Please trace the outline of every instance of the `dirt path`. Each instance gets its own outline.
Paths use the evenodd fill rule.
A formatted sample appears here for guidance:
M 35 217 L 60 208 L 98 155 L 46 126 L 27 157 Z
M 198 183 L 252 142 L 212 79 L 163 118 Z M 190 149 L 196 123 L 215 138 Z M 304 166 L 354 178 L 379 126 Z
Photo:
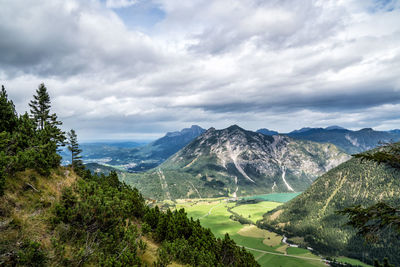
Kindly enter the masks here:
M 171 200 L 171 196 L 169 191 L 168 189 L 168 185 L 166 181 L 165 177 L 161 169 L 160 170 L 159 168 L 158 173 L 160 180 L 162 190 L 164 191 L 166 195 L 166 199 Z
M 194 186 L 192 182 L 188 181 L 190 184 L 194 189 L 197 193 L 200 199 L 202 199 L 202 198 L 199 192 L 195 186 Z
M 211 207 L 207 214 L 206 214 L 199 218 L 200 219 L 206 217 L 211 214 L 212 210 L 218 206 L 219 206 L 225 202 L 220 202 L 220 203 L 216 205 Z

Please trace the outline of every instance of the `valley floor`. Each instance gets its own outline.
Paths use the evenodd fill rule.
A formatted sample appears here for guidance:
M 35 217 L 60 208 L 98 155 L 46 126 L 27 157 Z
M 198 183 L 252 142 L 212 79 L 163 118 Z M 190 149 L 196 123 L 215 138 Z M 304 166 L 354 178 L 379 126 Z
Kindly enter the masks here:
M 248 224 L 242 224 L 237 221 L 231 219 L 234 212 L 254 223 L 258 220 L 262 219 L 263 214 L 277 207 L 283 203 L 268 201 L 264 201 L 253 204 L 246 204 L 236 205 L 236 202 L 231 202 L 223 198 L 217 198 L 215 199 L 197 199 L 177 200 L 174 208 L 179 209 L 184 208 L 188 215 L 194 219 L 199 219 L 203 226 L 211 229 L 215 236 L 222 238 L 227 233 L 239 245 L 244 247 L 252 253 L 261 266 L 280 266 L 291 267 L 314 266 L 327 266 L 323 258 L 313 254 L 307 249 L 292 247 L 282 242 L 283 236 L 258 228 L 254 225 Z M 362 266 L 369 266 L 353 259 L 343 258 L 339 258 L 338 260 Z

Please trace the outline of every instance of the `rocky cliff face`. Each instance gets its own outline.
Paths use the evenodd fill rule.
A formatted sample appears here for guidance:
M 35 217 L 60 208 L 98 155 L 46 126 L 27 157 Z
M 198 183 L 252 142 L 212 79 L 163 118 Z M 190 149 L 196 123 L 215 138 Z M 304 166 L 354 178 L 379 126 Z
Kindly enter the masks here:
M 236 196 L 277 192 L 288 192 L 303 191 L 312 183 L 315 178 L 348 159 L 348 155 L 342 152 L 333 145 L 316 143 L 308 141 L 296 140 L 283 135 L 269 136 L 245 130 L 235 125 L 222 130 L 211 128 L 182 149 L 160 166 L 160 170 L 153 174 L 158 175 L 163 171 L 163 179 L 169 184 L 175 185 L 176 198 L 191 197 L 186 193 L 191 191 L 193 196 Z M 189 184 L 185 189 L 182 184 Z

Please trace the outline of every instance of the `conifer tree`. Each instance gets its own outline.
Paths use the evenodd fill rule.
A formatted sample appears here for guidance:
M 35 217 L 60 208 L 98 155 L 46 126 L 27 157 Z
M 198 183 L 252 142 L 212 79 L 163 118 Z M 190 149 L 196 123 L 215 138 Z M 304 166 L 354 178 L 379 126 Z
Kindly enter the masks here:
M 83 151 L 79 148 L 78 140 L 77 142 L 77 136 L 75 130 L 71 129 L 70 132 L 67 133 L 68 145 L 67 147 L 68 149 L 71 153 L 71 164 L 74 169 L 76 169 L 82 167 L 83 164 L 81 158 L 83 157 L 79 154 Z
M 41 133 L 41 138 L 44 143 L 54 142 L 58 146 L 64 146 L 65 136 L 65 132 L 61 131 L 59 127 L 63 123 L 57 120 L 57 116 L 55 113 L 53 114 L 50 113 L 51 104 L 50 97 L 44 84 L 41 83 L 36 91 L 36 95 L 33 96 L 34 99 L 28 104 L 31 108 L 30 112 L 31 112 L 33 118 L 37 125 L 37 127 Z
M 18 119 L 13 102 L 9 100 L 4 86 L 3 84 L 1 90 L 0 95 L 0 132 L 6 131 L 8 132 L 12 132 L 16 126 L 17 124 L 17 119 Z
M 45 125 L 45 121 L 46 123 L 50 117 L 50 110 L 51 104 L 49 95 L 47 91 L 47 89 L 43 83 L 42 84 L 41 83 L 36 91 L 36 95 L 32 96 L 35 98 L 28 104 L 31 108 L 31 113 L 40 130 L 43 130 Z

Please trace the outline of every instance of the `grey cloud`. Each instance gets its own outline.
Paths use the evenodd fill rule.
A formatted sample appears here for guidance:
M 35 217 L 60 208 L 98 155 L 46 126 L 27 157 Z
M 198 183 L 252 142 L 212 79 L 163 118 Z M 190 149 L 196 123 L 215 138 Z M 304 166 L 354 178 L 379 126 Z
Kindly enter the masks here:
M 319 41 L 328 38 L 344 27 L 343 21 L 347 19 L 347 15 L 344 9 L 338 8 L 326 8 L 315 1 L 252 1 L 244 3 L 240 1 L 234 1 L 233 8 L 227 2 L 226 11 L 229 15 L 221 13 L 219 18 L 213 18 L 212 22 L 209 26 L 206 21 L 208 20 L 207 9 L 200 9 L 199 14 L 196 19 L 203 19 L 206 26 L 201 33 L 194 36 L 198 43 L 190 47 L 190 49 L 197 52 L 214 54 L 223 53 L 239 47 L 244 44 L 249 42 L 263 49 L 278 50 L 314 44 Z
M 206 127 L 222 128 L 235 123 L 252 130 L 263 127 L 284 131 L 305 126 L 325 126 L 336 124 L 348 127 L 390 127 L 398 122 L 395 111 L 400 102 L 400 25 L 400 10 L 370 12 L 370 5 L 355 1 L 254 1 L 199 1 L 155 0 L 155 4 L 166 14 L 147 34 L 129 29 L 112 9 L 108 9 L 103 1 L 9 1 L 2 0 L 0 15 L 0 78 L 5 84 L 11 98 L 15 100 L 19 112 L 25 111 L 37 85 L 43 81 L 49 89 L 54 109 L 63 121 L 66 128 L 75 128 L 84 139 L 125 138 L 154 133 L 152 136 L 196 124 Z M 116 1 L 120 8 L 132 1 Z
M 158 54 L 152 42 L 145 36 L 139 33 L 127 31 L 120 20 L 113 14 L 95 2 L 63 1 L 11 1 L 1 6 L 0 15 L 0 68 L 10 77 L 17 76 L 24 72 L 44 77 L 53 76 L 67 77 L 87 72 L 116 72 L 120 75 L 134 75 L 153 68 L 163 61 L 163 55 Z

